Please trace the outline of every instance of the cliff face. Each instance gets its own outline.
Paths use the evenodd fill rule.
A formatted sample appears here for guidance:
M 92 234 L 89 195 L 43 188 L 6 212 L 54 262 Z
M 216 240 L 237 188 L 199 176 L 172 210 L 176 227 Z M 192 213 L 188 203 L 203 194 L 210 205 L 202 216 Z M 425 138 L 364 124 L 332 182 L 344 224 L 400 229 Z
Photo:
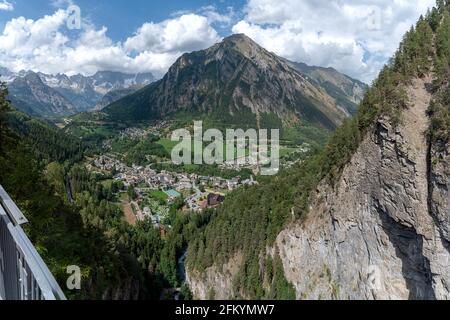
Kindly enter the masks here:
M 233 297 L 233 279 L 239 270 L 242 263 L 242 255 L 238 253 L 224 265 L 220 267 L 214 266 L 208 268 L 202 273 L 190 270 L 186 270 L 186 280 L 194 297 L 203 300 L 210 299 L 225 300 Z
M 371 135 L 367 136 L 346 168 L 334 189 L 325 184 L 319 187 L 312 205 L 308 220 L 300 224 L 291 225 L 278 236 L 276 246 L 280 253 L 287 279 L 295 286 L 298 298 L 314 299 L 323 298 L 362 299 L 450 299 L 450 210 L 448 189 L 450 185 L 448 149 L 439 155 L 428 145 L 425 133 L 429 126 L 429 120 L 426 113 L 431 97 L 426 88 L 428 80 L 413 80 L 413 85 L 408 90 L 411 106 L 403 112 L 399 125 L 394 127 L 385 119 L 380 119 Z
M 297 299 L 450 299 L 450 204 L 449 200 L 450 174 L 449 145 L 438 149 L 428 144 L 426 136 L 430 121 L 426 113 L 432 97 L 427 89 L 432 79 L 414 79 L 412 85 L 407 88 L 409 107 L 402 111 L 399 123 L 394 126 L 391 120 L 384 117 L 380 118 L 361 144 L 334 187 L 322 182 L 312 196 L 310 209 L 307 220 L 294 222 L 278 235 L 275 245 L 267 251 L 271 256 L 275 251 L 280 255 L 286 279 L 295 286 Z M 189 274 L 189 281 L 194 295 L 201 299 L 209 298 L 204 288 L 215 287 L 219 281 L 221 294 L 215 298 L 229 298 L 233 295 L 231 281 L 223 281 L 236 275 L 212 266 L 203 275 Z

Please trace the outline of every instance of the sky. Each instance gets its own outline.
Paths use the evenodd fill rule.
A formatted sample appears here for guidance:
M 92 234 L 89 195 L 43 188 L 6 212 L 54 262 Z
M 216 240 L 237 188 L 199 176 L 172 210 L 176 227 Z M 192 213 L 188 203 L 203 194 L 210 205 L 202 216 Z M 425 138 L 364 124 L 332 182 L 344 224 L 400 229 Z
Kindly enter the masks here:
M 268 50 L 293 61 L 326 67 L 331 67 L 369 84 L 377 75 L 381 68 L 395 52 L 404 34 L 426 10 L 434 5 L 435 0 L 219 0 L 212 1 L 202 0 L 113 0 L 0 0 L 0 66 L 9 68 L 13 71 L 30 70 L 54 74 L 58 73 L 90 75 L 103 70 L 118 71 L 130 73 L 151 72 L 157 77 L 161 77 L 182 53 L 208 48 L 232 33 L 244 33 Z

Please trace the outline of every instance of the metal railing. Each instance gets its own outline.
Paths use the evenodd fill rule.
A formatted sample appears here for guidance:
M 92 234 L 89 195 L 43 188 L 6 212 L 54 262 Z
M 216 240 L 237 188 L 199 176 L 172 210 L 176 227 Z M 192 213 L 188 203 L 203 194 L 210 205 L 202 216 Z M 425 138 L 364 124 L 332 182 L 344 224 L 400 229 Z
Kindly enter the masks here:
M 42 259 L 26 235 L 21 226 L 28 222 L 20 210 L 2 187 L 0 185 L 0 300 L 65 300 L 65 296 L 55 279 Z

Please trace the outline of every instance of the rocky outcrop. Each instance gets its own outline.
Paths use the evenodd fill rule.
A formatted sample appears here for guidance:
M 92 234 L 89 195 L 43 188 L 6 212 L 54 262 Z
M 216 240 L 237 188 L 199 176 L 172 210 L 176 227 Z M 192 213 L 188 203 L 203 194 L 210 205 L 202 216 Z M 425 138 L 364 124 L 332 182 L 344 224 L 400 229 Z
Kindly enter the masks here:
M 210 299 L 225 300 L 233 297 L 233 281 L 234 277 L 238 272 L 242 262 L 242 255 L 238 252 L 228 263 L 220 267 L 216 266 L 209 267 L 202 273 L 190 270 L 186 270 L 186 281 L 189 285 L 194 297 L 203 300 Z
M 443 239 L 446 239 L 446 247 L 450 250 L 450 220 L 449 216 L 450 200 L 449 186 L 450 168 L 450 160 L 449 145 L 445 146 L 440 146 L 438 147 L 434 146 L 430 147 L 429 162 L 430 166 L 429 187 L 429 202 L 430 210 L 435 221 L 439 227 L 439 231 Z
M 319 187 L 312 203 L 307 221 L 291 225 L 278 236 L 276 244 L 283 262 L 286 277 L 295 287 L 298 298 L 311 299 L 327 298 L 344 299 L 450 299 L 450 258 L 449 235 L 450 211 L 448 189 L 450 184 L 448 150 L 436 156 L 427 142 L 426 135 L 429 123 L 426 113 L 431 97 L 426 88 L 428 80 L 416 80 L 408 90 L 411 106 L 403 112 L 399 125 L 393 126 L 388 119 L 380 119 L 377 123 L 374 132 L 363 141 L 334 188 L 324 183 Z

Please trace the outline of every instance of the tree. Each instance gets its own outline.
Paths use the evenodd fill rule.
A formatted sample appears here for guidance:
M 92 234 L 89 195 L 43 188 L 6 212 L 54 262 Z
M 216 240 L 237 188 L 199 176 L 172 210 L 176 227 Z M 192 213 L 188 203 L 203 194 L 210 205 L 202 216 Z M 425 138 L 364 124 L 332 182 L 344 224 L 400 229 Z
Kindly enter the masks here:
M 3 137 L 5 129 L 5 115 L 6 113 L 9 109 L 9 103 L 6 98 L 8 94 L 8 91 L 5 83 L 4 82 L 0 82 L 0 148 L 3 144 L 3 141 L 4 137 Z
M 192 300 L 193 298 L 193 296 L 188 285 L 185 283 L 182 284 L 180 291 L 180 300 Z
M 47 180 L 48 182 L 60 196 L 64 196 L 65 191 L 64 180 L 64 170 L 63 168 L 60 164 L 56 162 L 51 162 L 53 163 L 48 164 L 45 171 Z

